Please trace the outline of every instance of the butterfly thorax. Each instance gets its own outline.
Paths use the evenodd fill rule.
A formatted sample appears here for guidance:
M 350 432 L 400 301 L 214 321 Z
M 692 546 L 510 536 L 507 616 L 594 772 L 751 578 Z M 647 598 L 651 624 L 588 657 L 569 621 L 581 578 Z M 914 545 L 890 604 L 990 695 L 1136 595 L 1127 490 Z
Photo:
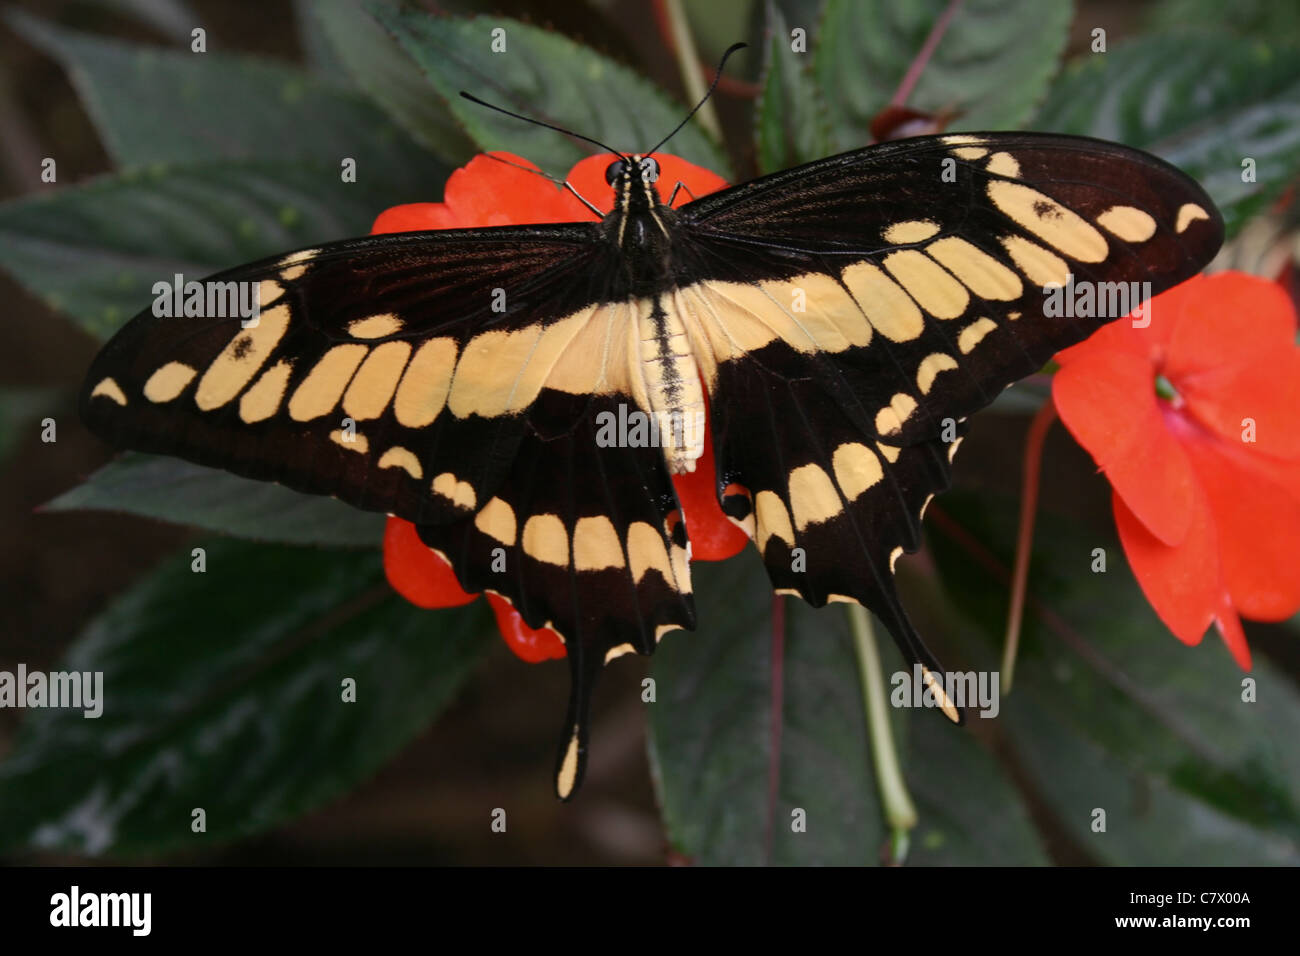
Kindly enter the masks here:
M 630 332 L 635 338 L 633 379 L 635 398 L 652 420 L 654 432 L 671 473 L 693 472 L 704 447 L 705 401 L 699 371 L 682 317 L 672 305 L 672 260 L 676 213 L 662 202 L 657 190 L 658 166 L 653 159 L 633 156 L 630 163 L 620 161 L 611 165 L 606 176 L 615 190 L 615 207 L 603 220 L 608 237 L 616 246 L 632 311 Z

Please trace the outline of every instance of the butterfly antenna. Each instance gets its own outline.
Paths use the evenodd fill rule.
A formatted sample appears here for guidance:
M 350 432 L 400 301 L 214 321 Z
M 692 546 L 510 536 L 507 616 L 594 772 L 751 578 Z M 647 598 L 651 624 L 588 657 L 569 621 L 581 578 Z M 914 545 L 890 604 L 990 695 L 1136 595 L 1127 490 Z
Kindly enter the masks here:
M 627 162 L 628 157 L 612 147 L 591 138 L 543 121 L 516 113 L 499 106 L 487 102 L 464 91 L 460 91 L 460 96 L 479 105 L 519 120 L 558 132 L 589 143 L 612 153 Z
M 662 146 L 682 129 L 711 96 L 720 81 L 727 61 L 735 52 L 748 46 L 744 41 L 732 45 L 724 52 L 711 85 L 701 99 L 672 132 L 651 149 L 646 151 L 645 155 L 649 155 L 658 151 Z

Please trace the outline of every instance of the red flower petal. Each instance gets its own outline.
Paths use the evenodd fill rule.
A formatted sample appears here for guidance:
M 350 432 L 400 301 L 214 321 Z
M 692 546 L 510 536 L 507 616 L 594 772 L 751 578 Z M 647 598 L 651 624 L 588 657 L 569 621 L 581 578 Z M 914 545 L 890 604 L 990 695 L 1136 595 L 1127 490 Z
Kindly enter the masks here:
M 1075 358 L 1053 377 L 1053 397 L 1062 421 L 1093 458 L 1136 517 L 1165 544 L 1177 544 L 1186 536 L 1195 492 L 1195 478 L 1184 451 L 1165 428 L 1154 390 L 1154 371 L 1150 361 L 1127 349 Z
M 1208 626 L 1215 623 L 1239 666 L 1249 669 L 1249 651 L 1220 573 L 1215 530 L 1210 510 L 1204 501 L 1198 498 L 1185 539 L 1177 546 L 1166 545 L 1154 537 L 1117 494 L 1113 494 L 1114 516 L 1125 554 L 1145 596 L 1163 622 L 1178 639 L 1189 645 L 1199 645 Z
M 1300 458 L 1300 429 L 1294 426 L 1296 409 L 1300 409 L 1300 349 L 1295 348 L 1295 314 L 1284 292 L 1271 282 L 1238 273 L 1222 273 L 1200 283 L 1201 297 L 1187 305 L 1171 339 L 1162 371 L 1186 402 L 1186 411 L 1230 442 L 1241 443 L 1243 430 L 1253 422 L 1255 451 L 1284 458 Z
M 523 660 L 530 663 L 537 663 L 545 660 L 565 658 L 567 652 L 563 642 L 555 631 L 548 628 L 535 629 L 528 626 L 510 602 L 498 594 L 487 592 L 486 597 L 495 614 L 499 631 L 512 651 Z
M 749 543 L 749 536 L 726 516 L 719 506 L 710 417 L 706 415 L 706 429 L 704 453 L 697 462 L 695 472 L 671 476 L 683 512 L 693 561 L 719 561 L 735 556 Z
M 1218 557 L 1223 569 L 1223 578 L 1234 605 L 1246 617 L 1261 620 L 1284 620 L 1300 609 L 1300 563 L 1295 560 L 1295 543 L 1300 540 L 1300 495 L 1277 479 L 1300 475 L 1300 463 L 1285 466 L 1261 460 L 1247 452 L 1209 440 L 1192 440 L 1184 443 L 1204 489 L 1214 518 L 1218 541 Z
M 405 520 L 390 516 L 386 525 L 383 546 L 385 572 L 391 586 L 406 599 L 417 606 L 430 609 L 460 606 L 473 601 L 478 595 L 465 592 L 460 586 L 450 565 L 420 540 L 414 524 Z

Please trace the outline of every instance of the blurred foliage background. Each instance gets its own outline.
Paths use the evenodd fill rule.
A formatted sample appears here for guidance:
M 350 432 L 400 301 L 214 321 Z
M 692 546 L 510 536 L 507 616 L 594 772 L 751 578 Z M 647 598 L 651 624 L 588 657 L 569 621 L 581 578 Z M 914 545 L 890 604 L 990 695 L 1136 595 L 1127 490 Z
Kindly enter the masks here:
M 266 254 L 365 232 L 376 213 L 399 202 L 439 200 L 447 172 L 481 148 L 510 148 L 559 176 L 584 153 L 570 140 L 489 114 L 453 97 L 461 87 L 625 146 L 655 142 L 689 108 L 665 2 L 384 3 L 166 0 L 7 3 L 0 25 L 0 324 L 0 524 L 0 669 L 104 669 L 108 706 L 98 722 L 63 712 L 0 710 L 0 859 L 52 863 L 101 859 L 221 863 L 456 863 L 875 863 L 888 839 L 872 777 L 854 652 L 842 614 L 787 602 L 780 777 L 771 789 L 771 592 L 751 552 L 721 566 L 695 565 L 701 630 L 667 639 L 653 662 L 627 656 L 610 668 L 597 695 L 589 776 L 577 801 L 561 806 L 550 791 L 553 748 L 568 686 L 565 665 L 523 665 L 500 644 L 483 607 L 420 613 L 389 593 L 378 561 L 382 519 L 168 460 L 113 456 L 78 423 L 72 396 L 101 338 L 143 307 L 158 276 L 203 274 Z M 1246 626 L 1257 655 L 1258 704 L 1240 704 L 1240 675 L 1215 636 L 1188 650 L 1162 628 L 1124 566 L 1109 514 L 1109 491 L 1087 455 L 1059 428 L 1049 435 L 1019 677 L 998 718 L 957 734 L 927 711 L 892 714 L 920 819 L 908 861 L 921 864 L 1300 863 L 1300 657 L 1296 623 Z M 1094 134 L 1156 151 L 1200 178 L 1238 237 L 1224 260 L 1272 275 L 1294 251 L 1294 186 L 1300 164 L 1300 16 L 1292 4 L 969 0 L 908 101 L 918 109 L 957 112 L 952 128 L 1028 128 Z M 683 4 L 704 77 L 730 42 L 747 39 L 716 99 L 722 140 L 693 124 L 670 148 L 735 180 L 864 144 L 944 2 L 750 1 Z M 927 550 L 900 565 L 900 582 L 917 624 L 952 669 L 995 668 L 1006 608 L 1024 430 L 1045 389 L 1031 379 L 977 418 L 956 462 L 955 489 L 930 512 Z M 464 14 L 506 18 L 513 54 L 489 63 L 482 38 L 491 25 Z M 807 26 L 810 54 L 794 59 L 785 38 L 793 26 Z M 339 186 L 338 156 L 358 158 L 359 183 Z M 339 677 L 358 678 L 358 704 L 337 705 Z M 1112 555 L 1107 575 L 1086 573 L 1093 547 Z M 1257 158 L 1259 181 L 1241 183 L 1240 155 Z M 808 833 L 787 833 L 794 807 L 808 811 Z M 641 704 L 641 678 L 654 674 L 659 701 Z M 190 573 L 192 547 L 206 547 L 209 571 Z M 1096 806 L 1109 808 L 1106 835 L 1088 828 Z M 207 54 L 189 52 L 193 26 L 206 29 Z M 40 181 L 42 158 L 57 159 L 57 185 Z M 190 810 L 205 807 L 209 831 L 191 833 Z M 42 418 L 56 419 L 58 442 L 41 442 Z M 496 807 L 508 812 L 507 833 L 489 828 Z M 1107 53 L 1092 53 L 1096 27 L 1106 30 Z M 890 645 L 886 673 L 902 666 Z

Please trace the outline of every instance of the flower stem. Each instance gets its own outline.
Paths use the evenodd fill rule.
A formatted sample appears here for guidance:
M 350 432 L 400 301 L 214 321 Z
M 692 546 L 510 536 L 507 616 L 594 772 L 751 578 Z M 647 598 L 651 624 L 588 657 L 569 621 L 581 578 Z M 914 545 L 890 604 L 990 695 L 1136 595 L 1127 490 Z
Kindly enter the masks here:
M 950 0 L 949 4 L 936 21 L 917 55 L 914 59 L 890 102 L 890 106 L 903 107 L 906 103 L 943 36 L 946 32 L 951 21 L 962 5 L 962 0 Z
M 1012 688 L 1022 622 L 1038 497 L 1042 454 L 1046 433 L 1057 416 L 1051 395 L 1032 419 L 1026 439 L 1023 467 L 1023 483 L 1015 562 L 1013 571 L 1011 597 L 1001 667 L 1002 694 L 1009 693 Z
M 703 99 L 708 88 L 701 74 L 693 36 L 681 0 L 664 0 L 664 9 L 671 33 L 673 50 L 691 106 Z M 721 142 L 723 137 L 722 128 L 712 102 L 705 102 L 696 115 L 700 123 L 714 139 Z
M 917 823 L 917 814 L 903 778 L 894 742 L 884 690 L 885 682 L 873 628 L 868 612 L 861 605 L 849 604 L 847 610 L 858 663 L 874 769 L 887 824 L 890 830 L 891 860 L 898 865 L 905 861 L 910 831 Z

